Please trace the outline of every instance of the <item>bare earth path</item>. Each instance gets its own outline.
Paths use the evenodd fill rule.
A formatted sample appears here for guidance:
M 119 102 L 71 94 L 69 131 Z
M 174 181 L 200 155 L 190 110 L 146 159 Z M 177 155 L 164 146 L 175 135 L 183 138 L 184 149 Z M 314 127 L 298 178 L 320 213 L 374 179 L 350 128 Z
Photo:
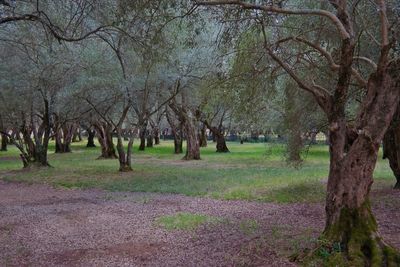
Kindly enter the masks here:
M 282 255 L 282 251 L 293 251 L 309 244 L 311 237 L 317 237 L 323 226 L 324 210 L 322 204 L 292 204 L 288 205 L 239 201 L 223 201 L 205 198 L 195 198 L 178 195 L 139 193 L 112 193 L 95 190 L 86 191 L 57 189 L 43 185 L 30 185 L 0 181 L 0 266 L 242 266 L 295 266 Z M 385 239 L 400 249 L 400 192 L 391 191 L 375 193 L 374 209 L 378 219 L 381 232 Z M 189 212 L 221 217 L 225 221 L 215 224 L 204 225 L 196 231 L 168 231 L 154 223 L 157 217 L 178 212 Z

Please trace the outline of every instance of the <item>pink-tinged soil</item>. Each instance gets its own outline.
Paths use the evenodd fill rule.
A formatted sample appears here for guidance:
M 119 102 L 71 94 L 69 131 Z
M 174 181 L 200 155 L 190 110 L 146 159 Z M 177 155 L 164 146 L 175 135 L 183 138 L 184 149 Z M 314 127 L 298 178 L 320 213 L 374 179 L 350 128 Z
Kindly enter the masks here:
M 224 201 L 205 198 L 195 198 L 178 195 L 143 193 L 113 193 L 96 190 L 85 191 L 57 189 L 43 185 L 31 185 L 16 183 L 8 183 L 0 181 L 0 266 L 280 266 L 296 266 L 287 259 L 290 254 L 311 245 L 313 241 L 323 229 L 324 221 L 324 208 L 322 204 L 279 204 L 238 201 Z M 386 241 L 400 249 L 400 191 L 383 190 L 373 193 L 374 211 L 377 217 L 381 233 Z M 155 222 L 158 217 L 178 212 L 187 212 L 219 217 L 219 222 L 204 225 L 193 231 L 169 231 L 164 229 Z

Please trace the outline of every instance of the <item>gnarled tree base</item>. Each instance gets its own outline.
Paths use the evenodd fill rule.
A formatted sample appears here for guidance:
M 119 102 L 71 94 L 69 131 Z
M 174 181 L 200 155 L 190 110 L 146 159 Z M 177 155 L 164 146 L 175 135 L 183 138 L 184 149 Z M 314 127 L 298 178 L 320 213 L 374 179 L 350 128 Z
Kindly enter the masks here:
M 400 266 L 400 253 L 382 240 L 377 231 L 377 224 L 370 208 L 370 204 L 367 202 L 357 209 L 342 208 L 338 221 L 334 224 L 326 228 L 320 240 L 320 244 L 312 253 L 305 258 L 305 262 L 309 263 L 317 261 L 324 263 L 324 266 L 352 266 L 391 267 Z

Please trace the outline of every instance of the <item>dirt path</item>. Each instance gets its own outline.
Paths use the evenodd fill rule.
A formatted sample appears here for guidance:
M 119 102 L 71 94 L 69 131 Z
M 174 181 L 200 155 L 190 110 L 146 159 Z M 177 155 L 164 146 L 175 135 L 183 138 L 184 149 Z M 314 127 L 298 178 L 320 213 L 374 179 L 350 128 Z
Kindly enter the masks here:
M 242 266 L 295 266 L 284 257 L 284 251 L 290 252 L 308 245 L 312 237 L 317 237 L 323 226 L 324 212 L 323 206 L 319 204 L 296 204 L 284 205 L 238 201 L 222 201 L 204 198 L 194 198 L 177 195 L 138 193 L 112 193 L 95 190 L 84 191 L 56 189 L 42 185 L 31 185 L 0 182 L 0 266 Z M 381 231 L 386 240 L 400 249 L 400 193 L 391 191 L 376 196 L 378 200 L 374 208 L 377 215 Z M 222 223 L 202 226 L 196 231 L 167 231 L 154 223 L 157 217 L 177 212 L 189 212 L 221 217 L 225 219 Z

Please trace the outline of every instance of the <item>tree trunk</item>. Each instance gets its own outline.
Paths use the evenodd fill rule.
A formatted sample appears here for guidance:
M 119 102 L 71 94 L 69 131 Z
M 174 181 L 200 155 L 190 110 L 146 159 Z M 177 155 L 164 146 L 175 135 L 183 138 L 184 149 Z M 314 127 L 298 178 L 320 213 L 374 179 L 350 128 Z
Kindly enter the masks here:
M 148 132 L 147 136 L 146 140 L 147 138 L 147 145 L 145 145 L 149 148 L 152 148 L 153 146 L 153 136 L 151 132 Z
M 119 131 L 117 138 L 117 147 L 119 163 L 119 171 L 122 172 L 128 172 L 132 171 L 131 162 L 131 158 L 133 142 L 133 138 L 131 136 L 128 145 L 126 154 L 125 152 L 123 144 L 122 137 L 121 133 Z
M 103 122 L 104 123 L 97 123 L 95 124 L 97 135 L 98 133 L 98 139 L 101 146 L 101 154 L 98 159 L 113 159 L 117 158 L 117 157 L 112 137 L 112 126 L 107 123 Z
M 204 122 L 204 123 L 209 129 L 215 138 L 216 140 L 216 152 L 221 153 L 226 153 L 230 152 L 226 144 L 226 142 L 224 132 L 221 124 L 218 128 L 211 125 L 210 124 L 206 119 Z
M 139 151 L 143 151 L 145 150 L 146 142 L 147 123 L 148 122 L 143 122 L 138 124 L 140 125 L 139 132 L 139 136 L 140 140 Z
M 94 144 L 94 139 L 96 132 L 97 131 L 89 129 L 87 130 L 88 136 L 88 141 L 86 147 L 96 147 L 95 142 Z
M 361 112 L 356 121 L 356 136 L 347 150 L 345 149 L 347 141 L 347 129 L 344 109 L 344 105 L 340 108 L 333 106 L 329 120 L 330 156 L 330 168 L 327 188 L 326 207 L 326 224 L 323 237 L 334 244 L 338 244 L 349 262 L 348 266 L 397 266 L 400 261 L 400 255 L 392 248 L 383 242 L 378 232 L 376 221 L 371 211 L 369 200 L 369 195 L 373 181 L 373 173 L 377 160 L 379 147 L 384 135 L 390 124 L 399 100 L 400 79 L 397 79 L 397 84 L 393 84 L 393 80 L 385 73 L 377 73 L 372 75 L 368 83 L 367 94 L 362 104 Z
M 5 134 L 1 134 L 1 146 L 0 151 L 7 151 L 8 138 Z
M 226 142 L 225 137 L 223 133 L 220 133 L 216 134 L 216 136 L 217 141 L 216 148 L 217 149 L 216 152 L 221 153 L 225 153 L 230 152 L 226 144 Z
M 199 135 L 200 148 L 201 147 L 207 147 L 207 139 L 206 126 L 204 125 L 201 129 Z
M 393 118 L 391 124 L 384 137 L 383 142 L 383 158 L 388 159 L 390 167 L 392 170 L 397 182 L 394 187 L 394 189 L 400 189 L 400 105 L 399 105 Z
M 187 148 L 186 153 L 183 159 L 186 160 L 200 160 L 200 148 L 195 120 L 193 117 L 193 113 L 192 115 L 190 111 L 189 112 L 184 114 L 185 118 L 184 124 L 187 143 Z
M 60 129 L 56 129 L 55 136 L 55 153 L 70 153 L 71 151 L 71 144 L 74 133 L 76 133 L 76 126 L 70 123 L 66 123 L 61 127 L 58 128 Z
M 153 130 L 154 141 L 155 145 L 159 145 L 160 143 L 160 131 L 158 127 L 155 127 Z
M 81 131 L 79 127 L 77 127 L 73 134 L 72 141 L 73 143 L 82 141 Z
M 175 154 L 179 154 L 183 153 L 183 140 L 182 136 L 178 133 L 176 134 L 174 134 L 174 152 Z

